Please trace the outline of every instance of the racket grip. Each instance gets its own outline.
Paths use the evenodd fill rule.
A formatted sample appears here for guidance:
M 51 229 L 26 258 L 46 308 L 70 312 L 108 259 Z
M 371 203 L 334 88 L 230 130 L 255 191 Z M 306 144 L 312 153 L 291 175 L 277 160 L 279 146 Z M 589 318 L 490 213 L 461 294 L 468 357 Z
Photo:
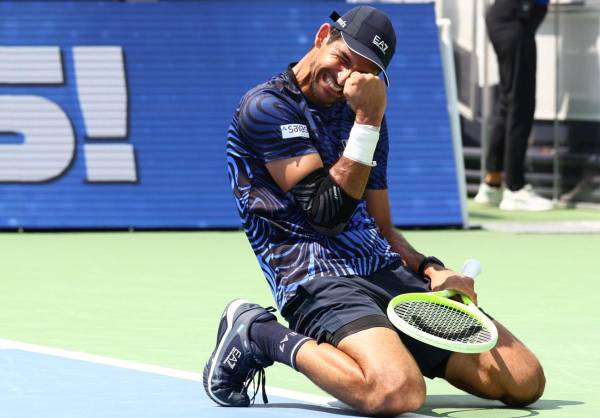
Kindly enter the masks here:
M 482 271 L 481 264 L 478 260 L 472 258 L 465 261 L 463 267 L 463 275 L 469 277 L 474 278 L 478 276 L 481 272 Z
M 453 289 L 449 289 L 434 293 L 439 296 L 442 297 L 451 298 L 457 295 L 461 297 L 463 304 L 467 305 L 471 305 L 473 303 L 469 297 Z

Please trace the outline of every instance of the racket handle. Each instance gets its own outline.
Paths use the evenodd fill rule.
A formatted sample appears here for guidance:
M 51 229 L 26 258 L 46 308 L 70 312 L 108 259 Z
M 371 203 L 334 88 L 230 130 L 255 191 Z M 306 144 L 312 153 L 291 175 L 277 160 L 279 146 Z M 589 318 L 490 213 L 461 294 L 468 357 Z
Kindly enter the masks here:
M 480 261 L 472 258 L 465 261 L 463 267 L 463 275 L 469 277 L 474 278 L 478 276 L 481 272 L 482 270 Z

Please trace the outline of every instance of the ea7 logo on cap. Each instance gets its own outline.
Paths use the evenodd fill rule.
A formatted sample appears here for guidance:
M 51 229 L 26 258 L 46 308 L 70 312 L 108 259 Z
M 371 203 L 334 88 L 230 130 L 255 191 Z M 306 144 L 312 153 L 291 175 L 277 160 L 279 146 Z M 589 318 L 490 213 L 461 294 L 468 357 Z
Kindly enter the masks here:
M 379 35 L 376 35 L 373 40 L 372 43 L 376 45 L 382 52 L 385 55 L 388 48 L 388 44 L 383 41 L 380 37 Z

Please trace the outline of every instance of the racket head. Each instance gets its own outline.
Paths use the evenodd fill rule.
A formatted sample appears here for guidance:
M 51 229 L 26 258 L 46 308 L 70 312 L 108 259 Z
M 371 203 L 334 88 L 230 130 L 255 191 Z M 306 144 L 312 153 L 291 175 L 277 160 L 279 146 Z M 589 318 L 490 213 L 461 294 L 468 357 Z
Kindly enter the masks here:
M 392 324 L 404 333 L 424 343 L 451 351 L 466 353 L 478 353 L 490 350 L 495 346 L 498 338 L 498 332 L 492 321 L 473 304 L 464 304 L 448 298 L 448 292 L 443 291 L 439 292 L 419 293 L 407 293 L 395 297 L 388 303 L 387 314 Z

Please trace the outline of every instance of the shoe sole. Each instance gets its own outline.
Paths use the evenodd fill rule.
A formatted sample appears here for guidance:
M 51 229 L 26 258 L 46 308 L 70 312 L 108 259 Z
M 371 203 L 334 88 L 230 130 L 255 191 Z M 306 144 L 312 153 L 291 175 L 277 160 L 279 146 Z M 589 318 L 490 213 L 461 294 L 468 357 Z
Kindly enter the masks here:
M 494 207 L 498 207 L 500 203 L 496 203 L 489 201 L 475 200 L 474 198 L 474 202 L 478 204 L 483 206 Z
M 203 373 L 203 385 L 208 396 L 217 403 L 223 406 L 230 406 L 230 405 L 220 400 L 212 393 L 211 386 L 214 370 L 216 365 L 214 359 L 219 357 L 223 348 L 224 343 L 227 339 L 232 330 L 233 316 L 236 311 L 241 305 L 249 302 L 243 299 L 235 299 L 227 305 L 221 318 L 221 321 L 225 316 L 227 327 L 221 338 L 217 343 L 216 349 L 211 356 L 205 366 Z
M 553 207 L 535 208 L 525 206 L 521 206 L 521 207 L 517 204 L 508 204 L 504 203 L 504 204 L 501 203 L 499 207 L 501 210 L 508 211 L 513 211 L 534 212 L 539 212 L 548 211 L 553 209 Z
M 476 195 L 473 199 L 473 202 L 477 203 L 478 205 L 489 206 L 495 208 L 496 208 L 500 205 L 500 201 L 503 199 L 493 200 L 485 198 L 480 198 L 478 199 Z

